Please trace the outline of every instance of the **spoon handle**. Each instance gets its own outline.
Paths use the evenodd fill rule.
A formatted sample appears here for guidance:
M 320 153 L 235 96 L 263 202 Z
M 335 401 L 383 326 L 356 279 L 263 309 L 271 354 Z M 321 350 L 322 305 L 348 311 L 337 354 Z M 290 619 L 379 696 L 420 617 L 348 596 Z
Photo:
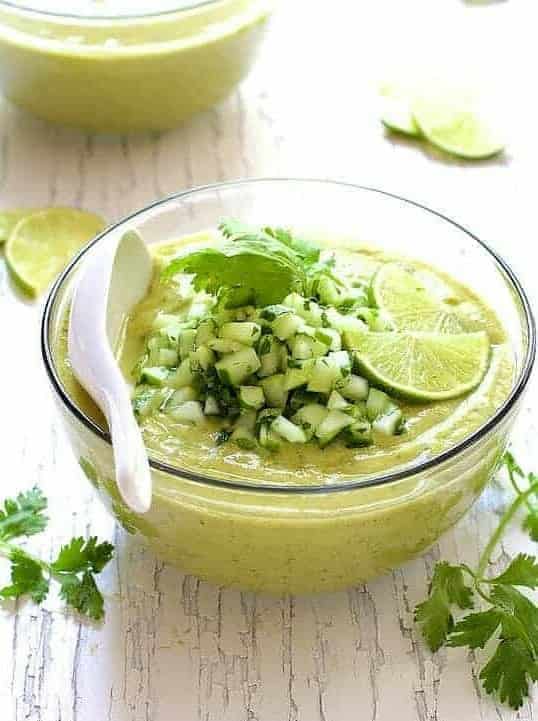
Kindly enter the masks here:
M 151 504 L 152 490 L 152 481 L 145 448 L 140 430 L 133 415 L 130 400 L 126 389 L 117 390 L 113 399 L 109 395 L 104 399 L 106 406 L 106 414 L 110 432 L 114 441 L 113 446 L 116 481 L 119 490 L 123 499 L 132 510 L 138 513 L 144 513 L 148 511 Z

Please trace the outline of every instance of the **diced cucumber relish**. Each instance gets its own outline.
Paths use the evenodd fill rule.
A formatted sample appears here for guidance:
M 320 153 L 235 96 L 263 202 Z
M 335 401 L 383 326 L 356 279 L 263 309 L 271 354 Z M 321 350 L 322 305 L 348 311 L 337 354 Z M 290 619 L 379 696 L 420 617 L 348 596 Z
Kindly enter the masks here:
M 306 281 L 303 289 L 293 289 L 276 304 L 227 307 L 220 297 L 195 288 L 184 273 L 166 282 L 160 278 L 162 263 L 157 250 L 155 282 L 148 302 L 144 301 L 130 323 L 144 319 L 143 354 L 138 358 L 133 373 L 134 382 L 133 409 L 142 428 L 160 428 L 159 436 L 169 433 L 172 438 L 180 432 L 178 427 L 194 427 L 217 447 L 234 445 L 243 452 L 261 454 L 283 453 L 284 447 L 316 447 L 326 453 L 328 445 L 341 447 L 352 459 L 359 449 L 372 449 L 373 455 L 381 453 L 391 437 L 390 446 L 408 446 L 407 435 L 415 442 L 424 417 L 429 416 L 424 404 L 418 406 L 398 396 L 361 373 L 360 356 L 348 339 L 364 333 L 398 332 L 389 314 L 376 305 L 372 285 L 373 272 L 392 259 L 375 252 L 336 251 L 334 271 Z M 463 309 L 472 305 L 474 321 L 461 317 L 459 327 L 469 331 L 486 330 L 493 345 L 501 345 L 503 331 L 494 315 L 466 290 L 439 274 L 439 284 L 450 284 Z M 456 399 L 425 404 L 434 409 L 431 416 L 440 420 L 459 404 Z M 417 262 L 418 275 L 425 272 L 435 279 L 435 274 Z M 357 272 L 362 257 L 366 273 Z M 162 256 L 169 259 L 171 248 L 169 244 Z M 451 299 L 451 312 L 458 307 Z M 484 370 L 474 385 L 479 386 Z

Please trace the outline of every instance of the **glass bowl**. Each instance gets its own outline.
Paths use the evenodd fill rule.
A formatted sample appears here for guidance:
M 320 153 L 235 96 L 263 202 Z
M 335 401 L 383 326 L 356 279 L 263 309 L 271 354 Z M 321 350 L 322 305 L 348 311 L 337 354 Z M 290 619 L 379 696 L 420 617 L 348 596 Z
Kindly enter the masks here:
M 535 354 L 535 325 L 525 293 L 508 265 L 481 241 L 458 224 L 414 202 L 370 188 L 323 180 L 261 179 L 218 184 L 180 193 L 159 201 L 108 228 L 75 258 L 51 290 L 44 312 L 42 328 L 43 359 L 53 392 L 81 467 L 125 529 L 143 534 L 157 555 L 178 565 L 183 571 L 220 584 L 259 591 L 300 593 L 337 590 L 382 574 L 424 551 L 468 510 L 492 476 L 502 454 L 532 368 Z M 150 244 L 217 225 L 222 216 L 238 217 L 250 224 L 280 224 L 327 237 L 347 238 L 351 244 L 359 239 L 436 265 L 485 296 L 507 329 L 516 365 L 510 396 L 483 425 L 438 456 L 419 459 L 381 475 L 348 476 L 348 481 L 315 486 L 261 484 L 232 476 L 214 477 L 204 471 L 204 458 L 200 458 L 197 471 L 182 469 L 150 458 L 155 489 L 151 512 L 141 517 L 126 510 L 115 488 L 112 450 L 108 434 L 74 400 L 77 391 L 58 350 L 74 280 L 83 258 L 93 245 L 107 243 L 134 224 Z
M 110 0 L 109 4 L 80 0 L 71 4 L 72 10 L 64 13 L 67 3 L 41 0 L 0 1 L 0 90 L 14 103 L 46 120 L 95 132 L 121 133 L 172 128 L 194 113 L 206 109 L 225 98 L 250 69 L 263 34 L 273 0 L 149 0 L 137 14 L 128 0 Z

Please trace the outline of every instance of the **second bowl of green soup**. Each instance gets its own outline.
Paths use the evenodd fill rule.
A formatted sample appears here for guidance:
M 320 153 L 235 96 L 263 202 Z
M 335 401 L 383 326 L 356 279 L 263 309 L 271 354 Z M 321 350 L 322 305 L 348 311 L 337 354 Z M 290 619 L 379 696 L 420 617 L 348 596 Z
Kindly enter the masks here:
M 175 195 L 136 213 L 105 232 L 77 257 L 52 289 L 42 322 L 44 361 L 79 464 L 122 524 L 130 531 L 143 534 L 157 554 L 187 572 L 217 583 L 261 591 L 298 593 L 340 589 L 384 573 L 425 550 L 466 512 L 496 470 L 531 371 L 535 349 L 534 321 L 523 289 L 507 265 L 474 236 L 453 222 L 417 204 L 380 191 L 328 181 L 266 179 L 216 185 Z M 93 245 L 107 243 L 133 227 L 139 230 L 154 255 L 154 280 L 147 296 L 126 320 L 118 354 L 149 455 L 155 488 L 150 513 L 138 517 L 124 507 L 115 487 L 111 444 L 103 418 L 71 374 L 66 348 L 70 298 L 77 272 Z
M 174 128 L 194 113 L 207 109 L 224 99 L 250 70 L 262 38 L 272 6 L 272 0 L 157 0 L 135 3 L 124 0 L 54 0 L 0 0 L 0 86 L 5 96 L 19 106 L 46 120 L 95 132 L 123 133 Z

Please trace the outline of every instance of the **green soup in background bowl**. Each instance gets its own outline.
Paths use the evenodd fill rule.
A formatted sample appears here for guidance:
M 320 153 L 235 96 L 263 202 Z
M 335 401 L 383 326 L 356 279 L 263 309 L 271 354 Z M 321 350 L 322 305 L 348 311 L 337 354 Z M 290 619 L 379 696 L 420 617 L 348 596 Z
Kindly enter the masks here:
M 250 69 L 265 29 L 273 0 L 161 0 L 151 3 L 134 4 L 119 0 L 79 0 L 71 3 L 22 0 L 13 2 L 0 1 L 0 89 L 9 100 L 38 116 L 52 122 L 98 132 L 120 133 L 173 128 L 194 113 L 206 109 L 225 98 Z
M 43 359 L 73 447 L 82 468 L 117 518 L 128 530 L 144 535 L 156 553 L 185 571 L 219 584 L 260 591 L 306 593 L 344 588 L 383 573 L 424 551 L 466 512 L 492 476 L 502 455 L 534 362 L 535 346 L 534 322 L 525 293 L 509 267 L 473 235 L 455 223 L 422 206 L 381 191 L 331 181 L 259 179 L 220 184 L 181 193 L 159 201 L 106 230 L 76 258 L 55 284 L 45 307 L 42 330 Z M 72 376 L 65 350 L 65 335 L 70 297 L 79 265 L 94 244 L 105 243 L 135 226 L 149 244 L 171 241 L 217 226 L 222 217 L 236 217 L 253 226 L 277 224 L 341 248 L 368 243 L 396 256 L 408 256 L 442 271 L 486 301 L 504 331 L 510 347 L 510 370 L 484 394 L 476 411 L 447 419 L 457 432 L 445 434 L 446 441 L 418 454 L 386 453 L 384 462 L 371 463 L 366 454 L 340 449 L 331 451 L 334 468 L 307 477 L 294 460 L 287 477 L 271 463 L 257 462 L 249 474 L 248 462 L 239 468 L 209 456 L 206 443 L 192 444 L 185 455 L 171 452 L 148 445 L 154 483 L 153 506 L 147 515 L 137 516 L 124 507 L 115 488 L 112 452 L 108 435 L 93 405 Z M 288 450 L 276 464 L 286 464 L 293 454 Z M 305 447 L 302 458 L 319 458 L 320 449 L 309 455 Z

